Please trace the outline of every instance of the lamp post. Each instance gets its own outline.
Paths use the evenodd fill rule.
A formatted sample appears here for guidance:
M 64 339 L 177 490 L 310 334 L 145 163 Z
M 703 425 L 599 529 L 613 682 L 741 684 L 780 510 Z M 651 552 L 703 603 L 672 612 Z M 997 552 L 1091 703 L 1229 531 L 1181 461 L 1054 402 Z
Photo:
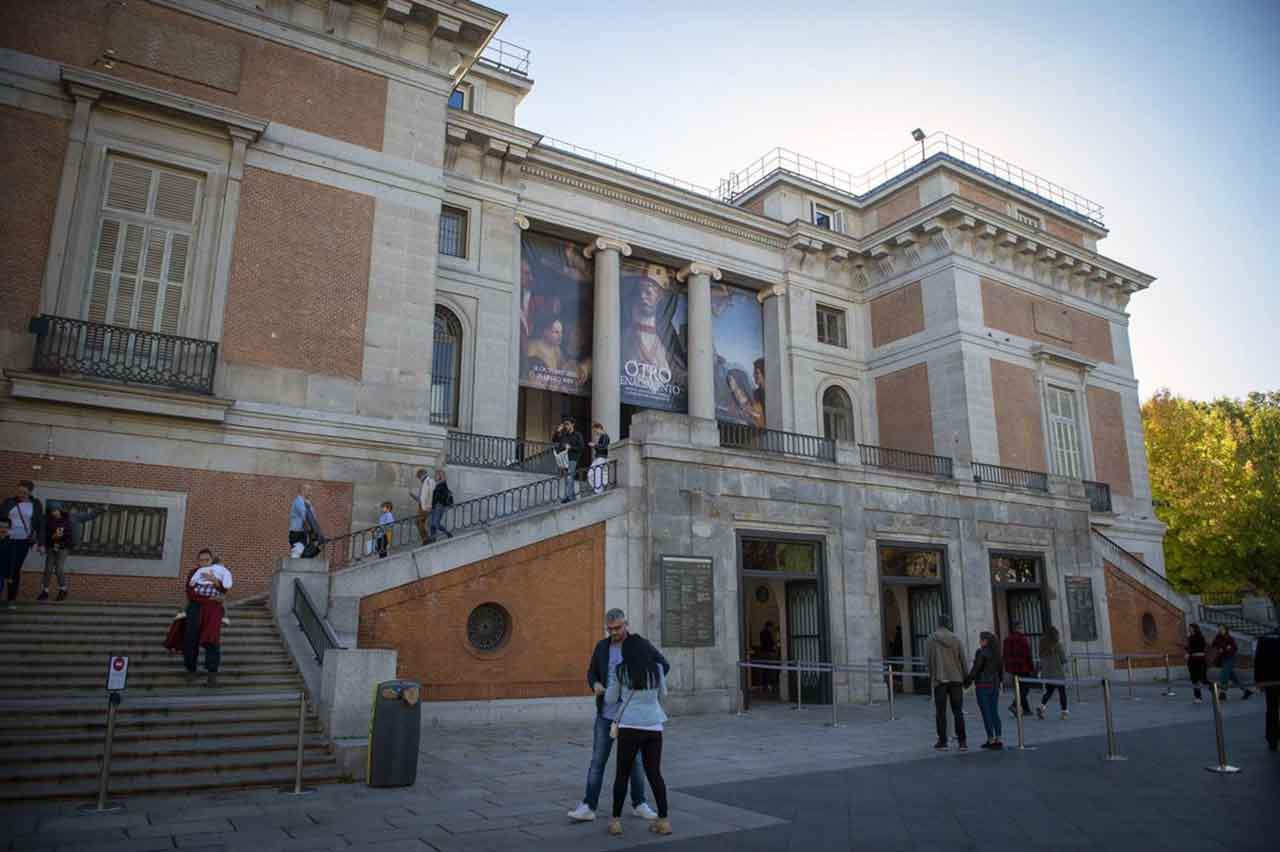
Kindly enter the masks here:
M 921 144 L 921 162 L 924 163 L 926 158 L 925 153 L 925 142 L 926 136 L 922 129 L 916 127 L 911 133 L 912 138 Z

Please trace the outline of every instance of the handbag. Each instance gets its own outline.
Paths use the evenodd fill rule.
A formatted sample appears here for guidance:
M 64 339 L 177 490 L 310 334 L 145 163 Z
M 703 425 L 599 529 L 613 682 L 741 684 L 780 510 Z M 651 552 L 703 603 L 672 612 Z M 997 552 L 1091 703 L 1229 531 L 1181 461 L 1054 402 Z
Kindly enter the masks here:
M 567 449 L 557 451 L 553 451 L 553 455 L 557 466 L 560 470 L 567 470 L 569 466 L 569 455 Z
M 635 694 L 634 688 L 622 706 L 616 719 L 611 723 L 610 730 L 610 735 L 611 739 L 617 739 L 619 735 L 619 724 L 631 699 Z

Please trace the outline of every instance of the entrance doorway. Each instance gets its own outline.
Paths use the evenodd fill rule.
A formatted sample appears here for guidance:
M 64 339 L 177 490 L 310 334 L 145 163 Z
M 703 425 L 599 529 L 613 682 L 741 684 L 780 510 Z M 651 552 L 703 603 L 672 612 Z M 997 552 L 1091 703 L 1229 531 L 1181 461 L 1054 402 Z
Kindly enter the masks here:
M 518 397 L 518 437 L 527 441 L 547 443 L 551 441 L 553 432 L 566 417 L 572 418 L 578 431 L 584 435 L 584 440 L 590 440 L 591 408 L 590 396 L 578 396 L 521 386 Z
M 882 657 L 908 656 L 923 659 L 928 639 L 937 627 L 939 616 L 948 610 L 948 599 L 945 581 L 945 551 L 941 548 L 907 544 L 882 543 L 877 547 L 882 600 Z M 923 678 L 905 678 L 898 691 L 907 692 L 928 692 L 928 686 Z M 921 661 L 904 667 L 909 671 L 920 672 L 926 669 Z
M 1013 623 L 1020 622 L 1031 646 L 1032 654 L 1038 665 L 1039 641 L 1049 624 L 1048 607 L 1044 597 L 1043 578 L 1043 557 L 1039 554 L 1009 553 L 992 553 L 990 559 L 995 629 L 998 636 L 1007 636 Z
M 812 663 L 830 660 L 821 540 L 799 538 L 739 536 L 739 549 L 743 659 L 767 662 Z M 745 680 L 751 702 L 775 700 L 785 702 L 825 703 L 830 701 L 830 675 L 821 672 L 789 673 L 782 677 L 777 673 L 753 669 Z

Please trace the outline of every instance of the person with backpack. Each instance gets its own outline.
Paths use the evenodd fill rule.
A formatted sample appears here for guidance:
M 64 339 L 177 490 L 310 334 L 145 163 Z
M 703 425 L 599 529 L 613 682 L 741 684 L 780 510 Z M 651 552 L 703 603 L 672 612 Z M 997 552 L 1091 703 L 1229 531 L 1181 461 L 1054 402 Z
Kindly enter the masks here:
M 448 484 L 445 470 L 441 469 L 436 472 L 435 485 L 432 496 L 428 543 L 432 542 L 436 537 L 437 533 L 441 533 L 451 539 L 453 535 L 444 525 L 444 519 L 447 509 L 454 505 L 454 498 Z
M 16 600 L 19 591 L 22 567 L 33 545 L 39 553 L 43 551 L 45 515 L 41 501 L 33 496 L 35 486 L 31 480 L 20 480 L 14 495 L 0 503 L 0 516 L 7 520 L 9 528 L 8 535 L 0 540 L 0 584 L 5 584 L 9 610 L 16 609 Z
M 981 748 L 991 750 L 1000 750 L 1004 748 L 1002 741 L 1002 724 L 998 708 L 1003 675 L 1002 664 L 995 634 L 989 631 L 981 631 L 980 636 L 980 645 L 975 654 L 974 661 L 964 681 L 965 688 L 974 683 L 976 696 L 987 737 Z
M 1063 680 L 1065 676 L 1065 668 L 1067 661 L 1067 656 L 1060 640 L 1059 633 L 1056 627 L 1049 626 L 1039 644 L 1039 652 L 1041 664 L 1041 677 L 1047 680 Z M 1067 693 L 1065 683 L 1050 683 L 1045 685 L 1041 702 L 1036 707 L 1036 714 L 1039 719 L 1045 719 L 1045 708 L 1055 690 L 1058 694 L 1060 707 L 1060 718 L 1065 720 L 1069 717 Z
M 1021 629 L 1021 621 L 1015 620 L 1011 622 L 1009 635 L 1003 641 L 1002 658 L 1005 671 L 1011 676 L 1029 677 L 1034 675 L 1035 669 L 1029 641 Z M 1023 716 L 1030 716 L 1032 711 L 1029 706 L 1026 688 L 1021 690 L 1020 710 Z M 1017 704 L 1011 704 L 1009 710 L 1016 718 L 1018 709 Z
M 37 599 L 41 601 L 49 600 L 50 577 L 56 575 L 59 589 L 55 600 L 64 601 L 70 591 L 65 571 L 66 559 L 77 544 L 79 526 L 92 520 L 109 508 L 105 506 L 84 512 L 70 512 L 59 506 L 51 506 L 48 511 L 45 527 L 45 564 L 41 582 L 42 589 Z

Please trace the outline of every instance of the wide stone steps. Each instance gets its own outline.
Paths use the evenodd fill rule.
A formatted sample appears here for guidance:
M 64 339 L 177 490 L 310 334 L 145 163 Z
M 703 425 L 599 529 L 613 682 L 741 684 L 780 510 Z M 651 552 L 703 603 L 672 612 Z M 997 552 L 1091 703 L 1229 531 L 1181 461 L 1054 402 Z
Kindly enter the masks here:
M 117 712 L 113 741 L 110 789 L 113 796 L 293 784 L 298 728 L 298 703 L 254 699 L 255 694 L 305 692 L 305 685 L 263 602 L 229 608 L 230 625 L 223 630 L 223 660 L 216 688 L 205 688 L 203 664 L 194 682 L 186 674 L 181 657 L 163 649 L 163 640 L 179 606 L 167 605 L 21 601 L 16 611 L 0 610 L 0 699 L 47 698 L 49 707 L 0 710 L 0 802 L 49 798 L 92 798 L 96 789 L 105 732 L 107 656 L 118 653 L 130 656 L 128 683 Z M 305 779 L 310 784 L 342 780 L 319 722 L 309 704 L 303 727 Z M 130 707 L 131 698 L 224 699 L 244 692 L 247 704 L 168 707 Z M 88 706 L 57 706 L 60 699 L 95 699 Z

